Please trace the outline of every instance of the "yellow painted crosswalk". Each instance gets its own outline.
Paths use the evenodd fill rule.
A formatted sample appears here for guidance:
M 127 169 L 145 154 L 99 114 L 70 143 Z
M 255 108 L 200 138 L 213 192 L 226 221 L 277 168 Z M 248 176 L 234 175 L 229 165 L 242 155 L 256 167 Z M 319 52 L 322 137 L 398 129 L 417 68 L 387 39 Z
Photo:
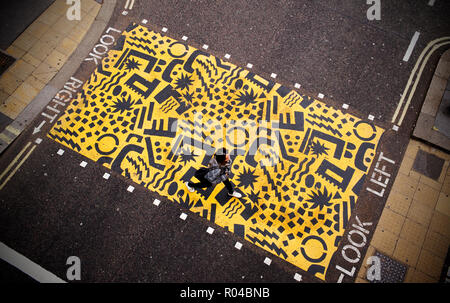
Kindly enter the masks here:
M 122 34 L 117 43 L 83 87 L 82 91 L 47 135 L 72 149 L 154 191 L 295 265 L 324 280 L 331 259 L 336 250 L 357 201 L 360 189 L 375 155 L 383 130 L 372 123 L 342 112 L 282 85 L 181 42 L 133 23 Z M 231 180 L 237 190 L 243 194 L 242 199 L 230 198 L 222 184 L 192 193 L 188 192 L 184 183 L 192 179 L 196 169 L 206 165 L 215 151 L 224 146 L 230 151 L 233 162 Z

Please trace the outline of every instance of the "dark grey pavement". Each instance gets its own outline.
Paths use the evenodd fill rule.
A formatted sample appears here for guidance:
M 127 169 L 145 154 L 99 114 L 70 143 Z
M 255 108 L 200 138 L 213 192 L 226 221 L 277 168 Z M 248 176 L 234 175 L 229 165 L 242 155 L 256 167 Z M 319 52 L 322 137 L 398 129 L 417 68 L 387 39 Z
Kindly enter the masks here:
M 180 40 L 183 35 L 189 37 L 187 43 L 197 47 L 208 44 L 208 52 L 221 57 L 227 53 L 231 55 L 230 61 L 240 66 L 252 63 L 254 72 L 267 77 L 276 72 L 278 82 L 293 88 L 295 83 L 301 84 L 300 92 L 316 97 L 320 93 L 324 94 L 324 102 L 339 108 L 345 103 L 350 105 L 349 113 L 364 118 L 370 114 L 375 116 L 375 124 L 386 128 L 379 150 L 399 164 L 439 56 L 445 49 L 440 50 L 431 57 L 412 102 L 412 107 L 399 131 L 393 133 L 390 121 L 419 54 L 431 39 L 450 35 L 450 25 L 446 17 L 450 14 L 450 2 L 437 0 L 433 8 L 427 5 L 428 1 L 383 1 L 381 21 L 368 21 L 365 14 L 369 6 L 363 1 L 277 1 L 135 1 L 133 9 L 126 16 L 122 15 L 126 1 L 119 1 L 109 25 L 122 31 L 132 21 L 148 20 L 148 27 L 160 32 L 163 26 L 169 28 L 167 35 Z M 66 258 L 74 254 L 82 260 L 82 282 L 295 282 L 294 273 L 301 273 L 303 282 L 321 282 L 311 275 L 218 227 L 211 236 L 206 232 L 209 222 L 189 212 L 185 222 L 178 217 L 183 210 L 179 206 L 164 200 L 157 208 L 152 203 L 156 195 L 137 185 L 133 193 L 126 192 L 130 181 L 67 149 L 62 156 L 55 154 L 61 146 L 46 137 L 0 193 L 1 241 L 65 280 Z M 33 142 L 47 132 L 51 125 L 46 125 L 38 135 L 32 135 L 32 129 L 39 123 L 38 118 L 0 157 L 0 172 L 5 169 L 27 142 Z M 364 218 L 375 218 L 370 229 L 374 230 L 387 196 L 379 198 L 365 191 L 359 198 L 355 213 Z M 408 63 L 401 61 L 416 30 L 422 33 Z M 95 67 L 91 62 L 84 61 L 76 75 L 79 79 L 86 80 Z M 334 266 L 343 260 L 339 256 L 333 260 L 326 281 L 337 282 L 339 275 Z M 274 260 L 269 267 L 262 262 L 266 256 Z M 241 251 L 233 247 L 237 240 L 244 244 Z M 107 170 L 112 176 L 107 181 L 101 177 Z M 79 165 L 82 160 L 89 162 L 85 169 Z M 343 281 L 352 282 L 356 275 Z M 397 173 L 398 165 L 391 172 Z M 349 224 L 355 223 L 354 216 Z
M 6 50 L 23 31 L 37 18 L 56 0 L 41 0 L 37 1 L 33 0 L 16 0 L 12 1 L 3 2 L 0 12 L 0 49 Z

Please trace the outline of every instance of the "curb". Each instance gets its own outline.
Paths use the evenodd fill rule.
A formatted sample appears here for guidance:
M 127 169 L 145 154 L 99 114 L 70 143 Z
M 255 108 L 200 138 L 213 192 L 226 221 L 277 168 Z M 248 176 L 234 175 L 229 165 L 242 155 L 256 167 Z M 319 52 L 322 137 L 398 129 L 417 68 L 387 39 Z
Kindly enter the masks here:
M 439 107 L 450 80 L 450 71 L 448 71 L 448 67 L 450 64 L 450 48 L 441 55 L 426 95 L 425 100 L 422 106 L 413 132 L 412 137 L 419 139 L 448 151 L 450 151 L 450 139 L 440 132 L 433 129 L 436 117 L 437 117 Z
M 86 56 L 91 50 L 97 42 L 108 23 L 113 13 L 117 0 L 104 1 L 97 15 L 88 31 L 86 33 L 82 40 L 61 69 L 17 117 L 14 121 L 5 128 L 0 134 L 0 156 L 7 148 L 30 124 L 45 107 L 57 93 L 61 87 L 63 87 L 65 83 L 77 70 Z

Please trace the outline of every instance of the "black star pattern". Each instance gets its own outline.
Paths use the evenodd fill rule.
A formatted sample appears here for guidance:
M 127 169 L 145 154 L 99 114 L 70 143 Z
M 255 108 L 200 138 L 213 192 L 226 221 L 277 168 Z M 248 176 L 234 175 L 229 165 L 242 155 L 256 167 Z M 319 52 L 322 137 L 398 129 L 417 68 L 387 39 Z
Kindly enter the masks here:
M 185 92 L 187 93 L 183 94 L 182 95 L 186 101 L 192 103 L 194 95 L 194 93 Z
M 138 61 L 134 60 L 134 58 L 129 59 L 126 63 L 126 67 L 125 68 L 129 71 L 136 69 L 139 69 L 140 64 L 141 65 Z
M 321 142 L 313 142 L 311 148 L 313 156 L 314 155 L 319 156 L 323 154 L 328 155 L 326 151 L 330 149 L 324 146 L 326 145 L 319 143 Z
M 250 92 L 246 91 L 244 93 L 240 93 L 240 94 L 236 100 L 237 101 L 239 101 L 239 104 L 236 106 L 242 106 L 243 104 L 246 108 L 248 106 L 256 103 L 257 94 L 255 94 L 253 90 L 252 88 Z
M 131 101 L 131 97 L 129 96 L 128 95 L 128 99 L 124 98 L 116 100 L 112 106 L 114 109 L 113 113 L 120 111 L 120 115 L 121 114 L 125 111 L 128 111 L 133 109 L 134 101 Z
M 189 149 L 182 149 L 180 156 L 180 162 L 184 162 L 184 165 L 191 161 L 195 161 L 195 157 L 199 156 L 197 155 L 192 151 L 187 150 Z
M 189 86 L 193 84 L 194 80 L 191 79 L 190 76 L 183 74 L 182 74 L 180 78 L 178 78 L 175 82 L 176 85 L 175 89 L 182 89 L 180 90 L 188 89 L 189 91 Z
M 251 194 L 250 194 L 247 196 L 254 204 L 259 205 L 259 201 L 261 198 L 259 196 L 260 191 L 259 190 L 256 194 L 252 189 Z
M 252 171 L 249 169 L 244 168 L 244 171 L 238 177 L 239 185 L 237 186 L 246 188 L 250 186 L 253 190 L 254 189 L 253 185 L 258 177 L 258 176 L 255 175 L 255 170 Z
M 331 205 L 330 201 L 332 197 L 332 193 L 328 194 L 327 188 L 325 186 L 323 192 L 319 190 L 316 192 L 313 191 L 312 194 L 309 194 L 310 199 L 306 200 L 307 202 L 311 202 L 312 204 L 310 208 L 310 209 L 314 209 L 318 207 L 321 211 L 324 206 L 329 206 Z

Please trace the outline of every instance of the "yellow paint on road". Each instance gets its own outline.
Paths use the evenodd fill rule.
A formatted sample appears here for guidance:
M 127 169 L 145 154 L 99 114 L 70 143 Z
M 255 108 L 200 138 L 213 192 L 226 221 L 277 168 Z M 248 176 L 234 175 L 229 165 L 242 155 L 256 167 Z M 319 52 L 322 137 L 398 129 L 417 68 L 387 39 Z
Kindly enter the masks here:
M 330 261 L 338 246 L 376 152 L 383 130 L 371 122 L 346 114 L 325 104 L 186 44 L 133 23 L 121 36 L 117 43 L 83 87 L 82 91 L 47 135 L 58 142 L 160 194 L 308 272 L 324 280 Z M 229 197 L 223 183 L 211 188 L 190 193 L 183 184 L 187 181 L 195 181 L 194 172 L 208 163 L 214 150 L 226 145 L 233 161 L 231 181 L 243 197 L 239 199 Z
M 32 142 L 28 142 L 28 144 L 19 152 L 13 160 L 3 172 L 0 176 L 0 181 L 5 176 L 18 160 L 29 146 L 31 143 Z
M 14 175 L 17 171 L 29 157 L 36 147 L 36 145 L 34 145 L 28 152 L 25 156 L 18 164 L 11 173 L 6 179 L 0 186 L 0 189 L 1 191 L 8 182 Z M 25 149 L 24 147 L 23 152 Z M 19 153 L 18 157 L 20 155 Z M 16 157 L 17 159 L 19 158 L 17 157 Z

